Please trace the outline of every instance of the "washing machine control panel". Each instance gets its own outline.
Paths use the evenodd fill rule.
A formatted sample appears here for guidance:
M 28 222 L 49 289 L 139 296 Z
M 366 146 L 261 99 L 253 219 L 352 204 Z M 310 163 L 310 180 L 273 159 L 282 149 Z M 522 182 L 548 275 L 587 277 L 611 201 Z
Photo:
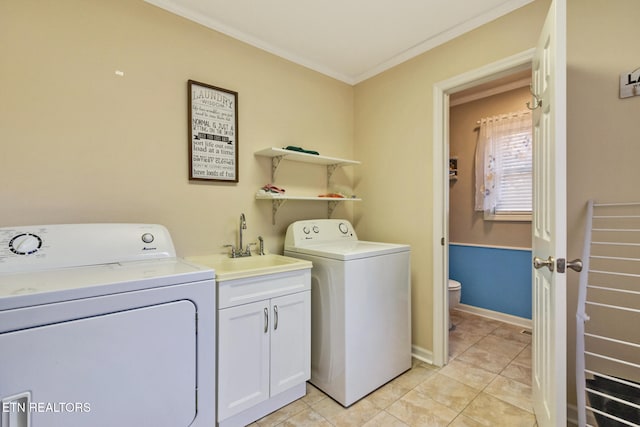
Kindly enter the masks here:
M 342 219 L 321 219 L 317 220 L 306 220 L 294 222 L 288 227 L 285 242 L 285 246 L 298 246 L 306 244 L 336 241 L 341 240 L 358 240 L 357 236 L 350 222 Z
M 18 260 L 27 258 L 32 259 L 38 258 L 39 259 L 46 256 L 46 250 L 48 246 L 46 242 L 47 231 L 45 226 L 36 226 L 34 227 L 24 227 L 0 228 L 0 272 L 4 272 L 3 267 L 10 263 L 23 261 L 10 261 L 14 259 Z
M 165 227 L 155 224 L 64 224 L 60 225 L 51 225 L 0 227 L 0 273 L 7 273 L 114 263 L 161 258 L 175 257 L 175 250 L 170 236 Z

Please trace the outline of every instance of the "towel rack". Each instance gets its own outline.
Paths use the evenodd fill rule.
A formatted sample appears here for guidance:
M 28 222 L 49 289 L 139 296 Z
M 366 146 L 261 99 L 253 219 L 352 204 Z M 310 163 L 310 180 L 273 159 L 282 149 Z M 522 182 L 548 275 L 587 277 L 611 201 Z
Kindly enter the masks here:
M 589 200 L 587 207 L 587 218 L 583 254 L 584 267 L 580 275 L 577 313 L 576 362 L 576 384 L 579 427 L 592 426 L 640 426 L 640 203 L 597 203 Z

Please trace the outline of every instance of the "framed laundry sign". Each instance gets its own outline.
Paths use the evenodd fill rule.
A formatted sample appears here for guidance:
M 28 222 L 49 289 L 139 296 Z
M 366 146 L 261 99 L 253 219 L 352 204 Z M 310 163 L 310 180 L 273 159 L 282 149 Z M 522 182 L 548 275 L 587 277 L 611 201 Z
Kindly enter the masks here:
M 621 99 L 636 96 L 640 96 L 640 67 L 630 72 L 625 72 L 620 75 L 620 94 L 619 96 Z
M 238 182 L 238 96 L 237 92 L 194 81 L 189 79 L 188 84 L 189 160 L 189 180 L 196 180 Z

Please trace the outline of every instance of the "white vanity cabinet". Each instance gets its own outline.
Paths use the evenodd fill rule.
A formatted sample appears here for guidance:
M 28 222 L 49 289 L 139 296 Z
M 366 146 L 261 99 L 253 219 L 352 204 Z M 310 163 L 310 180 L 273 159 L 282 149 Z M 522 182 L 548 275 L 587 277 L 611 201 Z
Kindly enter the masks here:
M 301 270 L 219 282 L 218 287 L 218 420 L 220 426 L 244 426 L 306 394 L 306 382 L 310 377 L 310 268 Z

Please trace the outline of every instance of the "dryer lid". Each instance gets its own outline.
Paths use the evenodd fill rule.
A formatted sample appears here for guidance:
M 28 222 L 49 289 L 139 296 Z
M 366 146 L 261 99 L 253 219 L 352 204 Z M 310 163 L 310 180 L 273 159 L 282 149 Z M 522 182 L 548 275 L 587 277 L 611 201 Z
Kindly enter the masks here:
M 98 296 L 115 294 L 182 284 L 214 279 L 215 275 L 212 269 L 174 258 L 170 259 L 106 264 L 102 265 L 5 274 L 0 274 L 0 311 L 9 309 Z
M 322 243 L 304 246 L 293 246 L 285 247 L 285 251 L 295 254 L 295 253 L 346 261 L 350 260 L 380 256 L 396 253 L 410 252 L 410 245 L 363 241 L 355 241 L 345 241 Z
M 297 221 L 289 225 L 286 233 L 285 244 L 285 256 L 288 252 L 294 257 L 296 253 L 340 260 L 347 260 L 372 257 L 401 252 L 407 252 L 411 249 L 408 245 L 388 243 L 364 241 L 359 240 L 350 222 L 342 219 L 318 219 Z

